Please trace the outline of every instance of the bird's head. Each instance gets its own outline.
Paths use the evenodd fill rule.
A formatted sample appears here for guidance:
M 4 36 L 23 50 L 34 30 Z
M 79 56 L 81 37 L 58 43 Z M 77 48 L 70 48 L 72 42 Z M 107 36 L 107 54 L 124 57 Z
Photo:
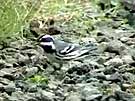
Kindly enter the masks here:
M 40 46 L 44 49 L 44 51 L 48 53 L 52 53 L 56 51 L 56 48 L 54 42 L 54 38 L 52 36 L 48 35 L 44 35 L 39 38 L 39 42 Z

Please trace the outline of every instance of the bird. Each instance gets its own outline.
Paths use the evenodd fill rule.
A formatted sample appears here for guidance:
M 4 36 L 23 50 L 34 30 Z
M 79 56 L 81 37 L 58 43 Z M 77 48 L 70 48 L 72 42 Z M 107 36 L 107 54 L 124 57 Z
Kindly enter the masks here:
M 95 44 L 92 43 L 82 46 L 78 44 L 64 41 L 62 40 L 55 39 L 53 36 L 49 35 L 44 35 L 40 37 L 39 38 L 39 44 L 43 49 L 47 57 L 51 62 L 55 62 L 61 65 L 59 66 L 62 66 L 62 64 L 67 62 L 70 61 L 80 61 L 84 59 L 84 58 L 88 56 L 93 56 L 98 54 L 94 54 L 94 51 L 97 50 L 97 46 L 96 48 Z

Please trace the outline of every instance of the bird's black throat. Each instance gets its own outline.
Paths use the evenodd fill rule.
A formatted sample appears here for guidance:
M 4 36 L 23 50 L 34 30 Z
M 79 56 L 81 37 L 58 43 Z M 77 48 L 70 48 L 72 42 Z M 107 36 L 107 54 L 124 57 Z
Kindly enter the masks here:
M 46 53 L 52 53 L 56 52 L 56 50 L 51 48 L 53 47 L 51 46 L 42 46 L 42 47 Z

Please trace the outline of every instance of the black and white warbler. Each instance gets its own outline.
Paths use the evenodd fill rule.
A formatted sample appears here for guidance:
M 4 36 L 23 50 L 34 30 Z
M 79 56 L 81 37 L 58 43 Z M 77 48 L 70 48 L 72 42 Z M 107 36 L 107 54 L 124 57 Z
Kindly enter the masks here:
M 45 35 L 39 38 L 40 45 L 44 50 L 46 54 L 46 56 L 50 59 L 48 60 L 52 60 L 52 62 L 61 63 L 72 60 L 76 60 L 80 61 L 86 57 L 92 55 L 90 56 L 94 55 L 96 55 L 92 53 L 96 50 L 97 50 L 97 47 L 93 46 L 94 44 L 91 43 L 87 45 L 83 46 L 82 46 L 78 44 L 69 43 L 67 42 L 55 39 L 51 36 L 49 35 Z

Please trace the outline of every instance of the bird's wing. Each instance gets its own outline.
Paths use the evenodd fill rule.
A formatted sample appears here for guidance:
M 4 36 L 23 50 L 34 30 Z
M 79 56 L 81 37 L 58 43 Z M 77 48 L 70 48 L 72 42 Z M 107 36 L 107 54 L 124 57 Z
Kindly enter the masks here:
M 96 44 L 91 43 L 86 45 L 82 47 L 78 44 L 74 44 L 63 41 L 57 41 L 56 43 L 55 41 L 56 49 L 57 49 L 55 55 L 56 53 L 56 58 L 60 60 L 70 60 L 79 58 L 83 58 L 89 55 L 94 53 L 95 50 L 97 50 L 97 46 L 93 46 Z

